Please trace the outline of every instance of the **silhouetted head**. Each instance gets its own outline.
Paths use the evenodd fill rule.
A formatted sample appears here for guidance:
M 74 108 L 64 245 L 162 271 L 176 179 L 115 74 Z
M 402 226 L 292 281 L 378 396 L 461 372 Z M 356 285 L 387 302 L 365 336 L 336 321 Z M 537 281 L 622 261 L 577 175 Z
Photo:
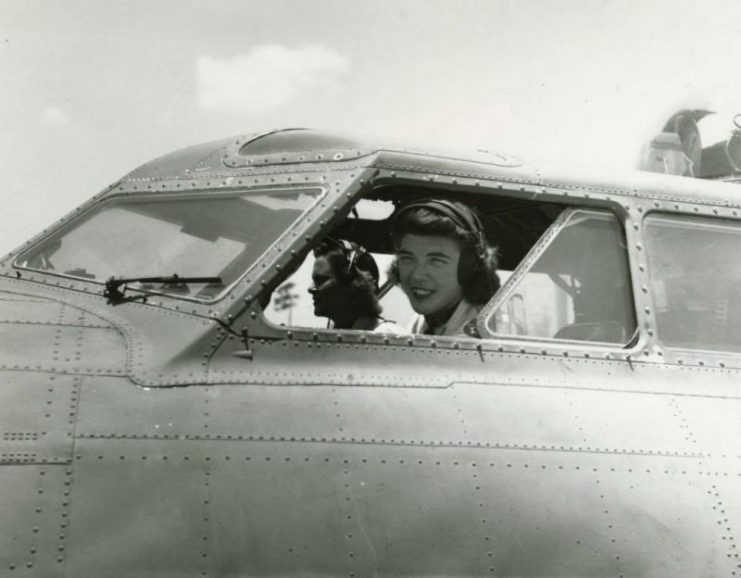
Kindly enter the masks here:
M 382 310 L 377 298 L 379 275 L 379 271 L 374 258 L 360 246 L 344 242 L 328 237 L 323 240 L 314 250 L 315 261 L 312 272 L 312 284 L 309 291 L 313 297 L 315 316 L 326 317 L 332 320 L 336 328 L 350 328 L 355 320 L 362 317 L 377 318 Z

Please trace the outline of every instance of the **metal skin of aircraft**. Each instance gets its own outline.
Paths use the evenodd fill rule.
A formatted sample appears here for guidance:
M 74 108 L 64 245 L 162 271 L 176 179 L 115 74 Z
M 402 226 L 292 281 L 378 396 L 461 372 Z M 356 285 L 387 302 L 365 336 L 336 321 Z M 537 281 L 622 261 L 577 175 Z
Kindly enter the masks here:
M 615 176 L 539 171 L 504 155 L 431 153 L 373 145 L 308 130 L 287 130 L 234 138 L 173 153 L 140 167 L 0 261 L 0 575 L 26 577 L 458 576 L 715 577 L 740 575 L 741 505 L 741 269 L 738 265 L 741 196 L 735 184 L 644 173 Z M 275 323 L 265 315 L 272 295 L 310 257 L 310 249 L 327 234 L 361 243 L 377 255 L 393 255 L 388 213 L 405 200 L 432 196 L 456 199 L 476 207 L 509 278 L 476 320 L 481 338 L 388 334 Z M 388 211 L 378 218 L 364 217 L 362 203 Z

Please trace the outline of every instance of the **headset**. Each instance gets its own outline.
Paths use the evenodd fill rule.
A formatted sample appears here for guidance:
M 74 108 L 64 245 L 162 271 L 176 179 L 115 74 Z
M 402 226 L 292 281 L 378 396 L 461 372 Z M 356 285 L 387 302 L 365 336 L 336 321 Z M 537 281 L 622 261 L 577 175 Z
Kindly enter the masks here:
M 442 215 L 473 237 L 473 242 L 467 242 L 463 244 L 457 272 L 458 281 L 462 287 L 467 287 L 479 280 L 483 274 L 486 279 L 492 294 L 499 288 L 499 279 L 495 272 L 490 270 L 488 245 L 485 235 L 483 223 L 475 212 L 463 203 L 440 199 L 426 198 L 405 203 L 398 208 L 392 218 L 393 229 L 398 231 L 399 219 L 404 215 L 416 209 L 425 209 Z
M 365 248 L 360 245 L 341 239 L 327 236 L 322 240 L 340 251 L 344 256 L 347 262 L 347 266 L 343 273 L 346 277 L 352 277 L 358 273 L 369 274 L 377 287 L 380 276 L 379 270 L 374 258 Z

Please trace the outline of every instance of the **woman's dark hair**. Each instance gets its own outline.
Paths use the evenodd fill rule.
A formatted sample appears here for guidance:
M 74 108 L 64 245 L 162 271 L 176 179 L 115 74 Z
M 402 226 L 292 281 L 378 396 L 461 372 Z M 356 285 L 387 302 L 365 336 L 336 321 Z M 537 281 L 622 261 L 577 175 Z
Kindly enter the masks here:
M 379 317 L 383 309 L 378 300 L 378 288 L 379 270 L 374 258 L 370 254 L 360 247 L 346 247 L 339 241 L 333 238 L 326 238 L 313 249 L 314 256 L 326 258 L 331 267 L 338 284 L 351 289 L 351 296 L 346 306 L 356 312 L 358 317 Z
M 399 247 L 403 236 L 409 234 L 423 236 L 438 236 L 450 238 L 458 242 L 462 251 L 458 268 L 458 280 L 462 288 L 463 298 L 472 303 L 478 305 L 488 302 L 500 287 L 500 283 L 497 273 L 497 262 L 496 249 L 487 242 L 480 221 L 473 211 L 462 203 L 433 200 L 412 202 L 408 208 L 401 206 L 392 222 L 392 233 L 395 246 Z M 390 279 L 399 282 L 398 261 L 394 261 L 389 271 Z

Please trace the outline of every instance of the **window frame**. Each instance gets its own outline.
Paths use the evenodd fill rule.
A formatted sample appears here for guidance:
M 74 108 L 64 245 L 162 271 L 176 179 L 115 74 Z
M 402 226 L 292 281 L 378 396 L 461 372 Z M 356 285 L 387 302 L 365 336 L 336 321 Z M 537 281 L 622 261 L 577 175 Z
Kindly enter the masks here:
M 605 209 L 583 206 L 564 205 L 564 209 L 527 254 L 500 289 L 484 307 L 476 318 L 477 330 L 484 340 L 490 341 L 543 343 L 547 345 L 589 347 L 601 350 L 631 351 L 636 348 L 640 340 L 641 328 L 633 289 L 634 282 L 631 270 L 631 260 L 626 238 L 625 257 L 627 261 L 627 272 L 629 276 L 626 286 L 631 288 L 631 301 L 635 323 L 635 328 L 633 333 L 625 344 L 597 341 L 549 338 L 532 335 L 518 335 L 495 333 L 489 330 L 488 322 L 513 294 L 523 279 L 558 237 L 574 215 L 581 213 L 601 216 L 612 215 L 626 235 L 625 223 L 615 212 Z
M 655 280 L 654 268 L 651 264 L 652 246 L 651 236 L 648 230 L 651 224 L 651 220 L 656 218 L 676 221 L 680 220 L 687 221 L 701 221 L 710 226 L 723 225 L 736 226 L 741 234 L 741 221 L 731 218 L 727 218 L 713 214 L 692 213 L 667 211 L 649 211 L 644 216 L 642 223 L 643 236 L 646 247 L 646 258 L 650 290 L 648 292 L 654 312 L 658 310 L 656 298 L 653 288 Z M 662 331 L 658 319 L 654 319 L 655 334 L 654 338 L 657 344 L 661 349 L 666 351 L 667 360 L 676 362 L 681 365 L 686 360 L 691 362 L 692 357 L 698 359 L 698 365 L 704 365 L 703 359 L 715 360 L 716 359 L 741 358 L 741 351 L 726 350 L 707 348 L 692 348 L 684 346 L 669 345 L 662 337 Z
M 625 219 L 619 215 L 613 203 L 603 204 L 583 203 L 577 204 L 560 201 L 556 203 L 564 208 L 531 248 L 496 295 L 483 308 L 476 320 L 481 338 L 463 335 L 445 336 L 404 333 L 398 334 L 375 333 L 371 331 L 317 327 L 277 325 L 269 319 L 264 310 L 260 307 L 259 324 L 263 327 L 257 332 L 270 339 L 288 339 L 370 343 L 379 342 L 386 344 L 451 348 L 496 349 L 498 344 L 512 344 L 524 353 L 524 344 L 536 345 L 543 354 L 547 351 L 543 346 L 565 352 L 574 350 L 631 353 L 645 346 L 645 341 L 637 306 L 637 298 L 633 267 L 633 258 L 629 247 Z M 631 291 L 631 302 L 636 325 L 633 336 L 623 345 L 612 343 L 563 339 L 542 338 L 533 336 L 509 336 L 481 331 L 486 312 L 495 309 L 519 278 L 528 272 L 535 261 L 549 246 L 574 212 L 592 212 L 601 215 L 608 213 L 617 220 L 626 241 L 625 255 L 627 260 L 629 278 L 627 284 Z M 466 197 L 484 196 L 520 198 L 515 188 L 509 196 L 498 186 L 493 186 L 487 195 L 484 188 L 439 183 L 441 195 L 458 197 L 465 202 Z M 406 187 L 415 188 L 428 184 L 415 179 L 403 180 L 397 177 L 393 185 L 402 188 Z M 351 199 L 339 213 L 346 219 L 355 203 L 368 196 L 364 194 Z M 306 249 L 308 254 L 319 241 L 319 235 L 313 239 Z M 377 187 L 389 183 L 386 179 L 380 178 L 373 183 Z M 276 287 L 289 280 L 288 276 L 281 278 Z M 502 352 L 502 345 L 497 348 Z
M 70 218 L 65 219 L 18 252 L 12 262 L 13 268 L 30 273 L 46 275 L 68 281 L 73 289 L 76 283 L 89 283 L 99 286 L 105 286 L 106 279 L 80 277 L 48 269 L 39 269 L 22 265 L 20 259 L 51 239 L 62 237 L 94 214 L 106 209 L 108 205 L 141 201 L 158 201 L 203 200 L 252 195 L 269 194 L 273 191 L 310 190 L 317 193 L 313 202 L 290 226 L 286 227 L 276 239 L 267 246 L 257 258 L 219 293 L 211 299 L 201 299 L 169 292 L 132 286 L 127 289 L 133 293 L 160 298 L 166 298 L 207 307 L 223 301 L 234 289 L 265 257 L 277 245 L 284 241 L 292 230 L 324 201 L 329 189 L 325 185 L 300 183 L 275 186 L 264 185 L 256 187 L 248 186 L 216 191 L 206 188 L 200 188 L 187 191 L 171 191 L 152 193 L 119 193 L 103 197 L 85 207 Z

